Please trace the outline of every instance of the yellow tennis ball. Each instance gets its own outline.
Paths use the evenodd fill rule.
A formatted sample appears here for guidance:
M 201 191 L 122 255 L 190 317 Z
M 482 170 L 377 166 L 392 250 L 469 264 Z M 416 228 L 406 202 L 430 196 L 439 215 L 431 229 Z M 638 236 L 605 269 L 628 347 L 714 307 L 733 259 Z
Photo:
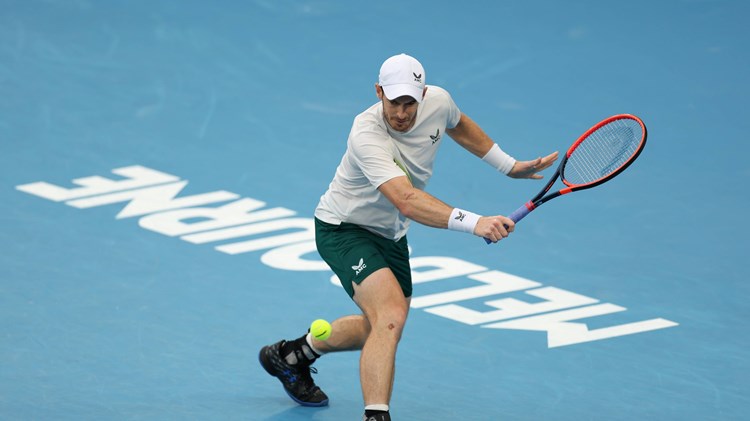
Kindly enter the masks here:
M 330 323 L 323 319 L 318 319 L 313 321 L 310 328 L 310 332 L 314 338 L 323 341 L 327 340 L 330 337 L 332 330 Z

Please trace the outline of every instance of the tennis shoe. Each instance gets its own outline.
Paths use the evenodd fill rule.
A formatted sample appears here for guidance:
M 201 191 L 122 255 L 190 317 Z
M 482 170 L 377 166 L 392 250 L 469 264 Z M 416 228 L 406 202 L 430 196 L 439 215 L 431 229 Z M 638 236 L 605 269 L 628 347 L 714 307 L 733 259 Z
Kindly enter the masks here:
M 265 346 L 260 350 L 259 357 L 260 364 L 270 375 L 278 378 L 281 382 L 286 392 L 292 400 L 303 406 L 319 407 L 328 405 L 328 397 L 314 382 L 310 373 L 317 373 L 316 369 L 308 365 L 301 364 L 297 365 L 290 365 L 286 361 L 280 354 L 280 350 L 285 341 L 284 340 L 271 345 Z

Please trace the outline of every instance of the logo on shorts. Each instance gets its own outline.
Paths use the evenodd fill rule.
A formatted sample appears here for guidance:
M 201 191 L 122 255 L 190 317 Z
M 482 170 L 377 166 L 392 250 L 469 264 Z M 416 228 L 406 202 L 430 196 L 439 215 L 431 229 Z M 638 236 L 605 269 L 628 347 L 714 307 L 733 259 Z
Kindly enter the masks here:
M 435 135 L 430 135 L 430 137 L 432 140 L 432 144 L 434 144 L 439 141 L 441 137 L 439 129 L 437 129 L 437 131 Z
M 367 267 L 363 260 L 363 258 L 361 258 L 357 266 L 351 266 L 352 269 L 355 270 L 355 276 L 358 275 Z

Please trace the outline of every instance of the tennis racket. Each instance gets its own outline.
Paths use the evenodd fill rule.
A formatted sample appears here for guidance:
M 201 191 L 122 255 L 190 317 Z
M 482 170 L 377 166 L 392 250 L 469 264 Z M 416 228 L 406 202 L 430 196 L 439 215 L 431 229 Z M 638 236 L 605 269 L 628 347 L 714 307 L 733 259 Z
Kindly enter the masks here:
M 639 156 L 645 145 L 648 131 L 642 120 L 634 115 L 621 114 L 607 118 L 591 128 L 573 143 L 566 153 L 548 184 L 533 198 L 508 216 L 512 220 L 517 223 L 531 212 L 549 200 L 572 192 L 591 188 L 610 180 L 626 169 Z M 547 194 L 559 177 L 566 186 L 557 191 Z M 484 239 L 489 244 L 492 240 Z

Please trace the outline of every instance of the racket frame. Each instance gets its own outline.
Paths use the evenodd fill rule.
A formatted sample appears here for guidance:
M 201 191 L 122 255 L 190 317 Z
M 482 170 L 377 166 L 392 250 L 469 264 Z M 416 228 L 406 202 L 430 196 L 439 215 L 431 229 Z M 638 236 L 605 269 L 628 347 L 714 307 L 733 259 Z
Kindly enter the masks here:
M 635 161 L 642 151 L 645 146 L 647 135 L 647 130 L 645 125 L 641 119 L 636 116 L 629 114 L 618 114 L 603 120 L 589 129 L 576 140 L 567 151 L 547 185 L 537 195 L 524 205 L 530 211 L 548 201 L 561 195 L 567 194 L 574 191 L 584 190 L 594 187 L 612 179 L 623 171 Z M 611 173 L 592 182 L 583 184 L 572 184 L 566 181 L 563 176 L 561 180 L 566 186 L 566 187 L 550 194 L 546 195 L 557 180 L 563 175 L 565 166 L 569 158 L 578 146 L 588 138 L 593 133 L 602 127 L 614 121 L 622 119 L 630 119 L 639 123 L 643 132 L 642 138 L 640 143 L 635 151 L 621 166 Z

